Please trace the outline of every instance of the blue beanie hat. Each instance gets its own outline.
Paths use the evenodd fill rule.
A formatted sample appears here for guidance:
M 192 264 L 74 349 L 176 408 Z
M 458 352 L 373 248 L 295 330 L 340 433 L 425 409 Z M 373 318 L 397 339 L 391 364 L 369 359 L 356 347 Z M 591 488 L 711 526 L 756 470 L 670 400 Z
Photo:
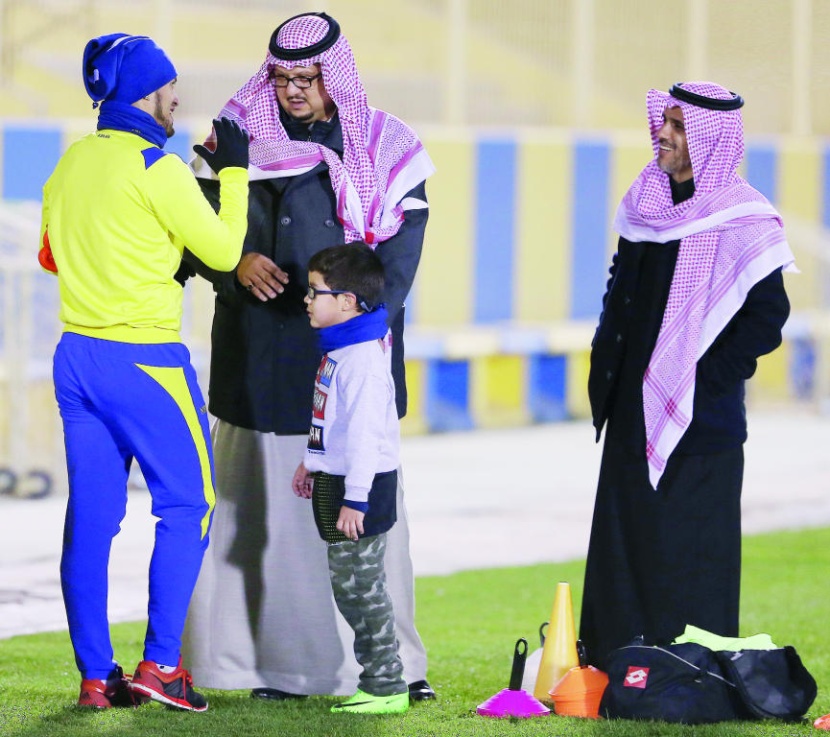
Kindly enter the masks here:
M 98 37 L 89 41 L 84 49 L 83 60 L 83 73 L 86 90 L 96 107 L 99 102 L 110 100 L 131 104 L 164 86 L 178 76 L 175 68 L 163 50 L 149 37 L 116 33 Z

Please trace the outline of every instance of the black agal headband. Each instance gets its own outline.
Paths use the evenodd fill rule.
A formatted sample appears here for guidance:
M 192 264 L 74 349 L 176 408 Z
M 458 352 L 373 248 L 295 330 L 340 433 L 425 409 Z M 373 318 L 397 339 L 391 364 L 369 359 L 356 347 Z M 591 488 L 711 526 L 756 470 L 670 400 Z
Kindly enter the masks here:
M 331 48 L 340 36 L 340 27 L 338 22 L 323 12 L 318 13 L 303 13 L 292 17 L 285 21 L 273 32 L 269 44 L 269 49 L 272 55 L 278 59 L 293 61 L 310 58 L 319 54 Z M 319 41 L 309 46 L 297 49 L 290 49 L 279 46 L 278 37 L 282 29 L 288 24 L 295 20 L 305 16 L 317 16 L 328 22 L 328 29 L 324 37 Z
M 732 99 L 720 99 L 707 97 L 684 89 L 679 85 L 684 83 L 676 83 L 669 90 L 669 94 L 676 99 L 702 108 L 719 111 L 727 111 L 736 110 L 740 108 L 744 105 L 744 101 L 742 97 L 730 91 Z

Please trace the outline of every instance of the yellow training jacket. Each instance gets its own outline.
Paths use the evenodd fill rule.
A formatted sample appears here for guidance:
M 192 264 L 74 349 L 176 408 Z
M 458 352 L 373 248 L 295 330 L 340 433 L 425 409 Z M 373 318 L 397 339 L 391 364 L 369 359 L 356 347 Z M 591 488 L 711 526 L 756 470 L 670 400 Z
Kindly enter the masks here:
M 57 269 L 61 302 L 60 316 L 67 331 L 110 340 L 134 343 L 179 342 L 183 288 L 173 278 L 180 264 L 184 246 L 206 265 L 218 271 L 232 271 L 238 263 L 247 226 L 248 171 L 237 167 L 227 167 L 219 174 L 221 207 L 218 216 L 204 197 L 191 171 L 177 155 L 167 154 L 136 134 L 113 130 L 101 130 L 74 143 L 61 158 L 43 189 L 41 244 L 46 232 Z

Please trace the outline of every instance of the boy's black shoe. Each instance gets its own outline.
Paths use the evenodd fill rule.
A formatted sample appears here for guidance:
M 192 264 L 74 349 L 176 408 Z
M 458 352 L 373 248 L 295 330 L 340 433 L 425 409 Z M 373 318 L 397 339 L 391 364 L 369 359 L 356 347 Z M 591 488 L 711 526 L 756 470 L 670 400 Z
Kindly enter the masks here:
M 308 697 L 302 694 L 295 694 L 283 691 L 278 689 L 262 687 L 263 688 L 255 688 L 251 690 L 251 697 L 257 699 L 278 701 L 296 699 L 303 699 Z
M 435 699 L 437 694 L 435 692 L 426 680 L 419 680 L 408 685 L 409 694 L 411 701 L 421 701 Z

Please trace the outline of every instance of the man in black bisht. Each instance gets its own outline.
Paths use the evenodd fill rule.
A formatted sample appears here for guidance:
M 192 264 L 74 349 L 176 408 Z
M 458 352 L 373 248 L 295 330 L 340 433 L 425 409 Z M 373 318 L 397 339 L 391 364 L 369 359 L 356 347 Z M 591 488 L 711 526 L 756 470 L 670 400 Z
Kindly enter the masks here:
M 735 173 L 743 155 L 742 99 L 717 84 L 698 82 L 674 85 L 668 94 L 651 89 L 646 100 L 655 155 L 624 197 L 613 224 L 620 237 L 592 348 L 588 390 L 598 439 L 607 421 L 607 426 L 587 562 L 580 631 L 590 662 L 604 669 L 608 652 L 641 636 L 649 644 L 670 642 L 690 624 L 726 636 L 738 636 L 741 544 L 740 499 L 743 475 L 743 444 L 747 436 L 744 397 L 744 382 L 754 374 L 758 357 L 777 348 L 789 310 L 781 270 L 793 262 L 779 215 L 765 198 Z

